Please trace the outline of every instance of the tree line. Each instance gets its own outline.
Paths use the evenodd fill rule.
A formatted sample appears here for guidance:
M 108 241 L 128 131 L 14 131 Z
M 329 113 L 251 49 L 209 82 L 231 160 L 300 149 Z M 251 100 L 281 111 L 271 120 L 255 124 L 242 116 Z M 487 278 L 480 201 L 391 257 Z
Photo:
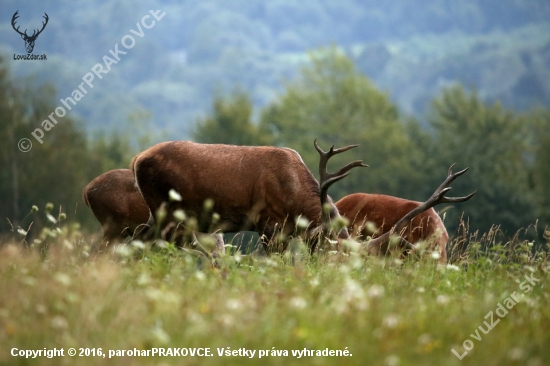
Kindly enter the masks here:
M 253 120 L 252 104 L 248 95 L 238 91 L 231 96 L 217 96 L 210 116 L 198 121 L 193 134 L 194 139 L 200 142 L 220 142 L 240 144 L 270 144 L 294 148 L 300 153 L 312 172 L 317 173 L 318 156 L 312 144 L 317 137 L 321 146 L 359 144 L 358 148 L 334 159 L 334 167 L 352 159 L 361 159 L 371 166 L 367 170 L 357 171 L 331 188 L 331 195 L 337 199 L 354 192 L 366 192 L 392 195 L 420 201 L 426 200 L 444 178 L 450 165 L 456 163 L 455 170 L 469 167 L 470 171 L 453 185 L 453 194 L 458 195 L 478 190 L 476 195 L 469 203 L 438 208 L 445 212 L 446 225 L 453 232 L 458 227 L 461 218 L 469 224 L 470 232 L 486 232 L 496 226 L 507 235 L 513 235 L 520 229 L 536 224 L 540 235 L 550 220 L 550 111 L 542 108 L 520 113 L 504 108 L 499 102 L 485 103 L 475 90 L 468 90 L 460 85 L 453 85 L 444 90 L 430 104 L 429 111 L 423 120 L 402 114 L 386 93 L 381 92 L 365 75 L 358 71 L 350 59 L 333 47 L 311 53 L 311 63 L 302 69 L 299 77 L 286 85 L 286 89 L 272 103 L 261 110 L 257 120 Z
M 438 0 L 423 0 L 412 3 L 407 0 L 382 1 L 342 0 L 335 3 L 329 1 L 255 0 L 230 2 L 221 0 L 179 1 L 161 0 L 142 2 L 92 0 L 68 7 L 58 1 L 39 4 L 14 0 L 4 0 L 1 4 L 6 16 L 0 19 L 0 52 L 10 56 L 24 51 L 22 40 L 10 25 L 11 15 L 18 9 L 23 23 L 40 25 L 45 11 L 52 19 L 37 43 L 37 51 L 46 52 L 50 61 L 41 63 L 12 62 L 13 72 L 19 75 L 33 74 L 41 80 L 54 82 L 61 98 L 71 94 L 79 80 L 151 9 L 166 10 L 166 15 L 101 81 L 101 92 L 97 88 L 79 103 L 76 113 L 86 120 L 89 130 L 108 128 L 121 122 L 127 113 L 140 108 L 151 111 L 158 126 L 178 135 L 182 129 L 181 120 L 191 121 L 211 106 L 213 89 L 231 89 L 235 83 L 241 85 L 251 94 L 255 107 L 264 108 L 279 93 L 281 77 L 294 76 L 298 65 L 307 61 L 306 50 L 335 42 L 356 62 L 357 66 L 385 90 L 390 90 L 402 110 L 420 115 L 442 86 L 458 80 L 466 86 L 474 82 L 484 98 L 498 99 L 506 106 L 524 110 L 550 99 L 550 2 L 543 0 L 520 1 L 514 0 L 463 0 L 459 4 Z
M 194 122 L 193 139 L 199 142 L 247 145 L 273 145 L 290 147 L 298 151 L 312 172 L 317 175 L 318 154 L 313 147 L 314 138 L 323 147 L 361 144 L 341 157 L 337 155 L 328 167 L 335 167 L 353 159 L 363 159 L 371 168 L 356 171 L 330 189 L 335 200 L 354 192 L 382 193 L 417 200 L 425 200 L 446 176 L 448 167 L 455 162 L 457 170 L 468 166 L 471 170 L 453 185 L 453 195 L 465 194 L 477 189 L 477 195 L 468 203 L 438 208 L 445 212 L 445 222 L 451 233 L 458 227 L 460 218 L 469 223 L 470 231 L 486 232 L 495 224 L 509 237 L 520 229 L 536 223 L 540 233 L 550 221 L 550 114 L 546 108 L 523 113 L 508 110 L 498 103 L 485 103 L 476 92 L 457 85 L 449 87 L 433 100 L 424 121 L 402 114 L 386 93 L 380 91 L 369 78 L 357 70 L 353 62 L 336 48 L 332 47 L 310 53 L 311 60 L 271 103 L 260 110 L 254 110 L 250 94 L 239 89 L 229 95 L 216 95 L 210 114 Z M 133 116 L 133 127 L 128 134 L 117 133 L 87 136 L 82 121 L 68 115 L 48 135 L 43 144 L 35 143 L 31 151 L 24 154 L 17 149 L 17 141 L 31 132 L 55 104 L 53 87 L 48 84 L 37 86 L 24 80 L 12 80 L 5 62 L 0 62 L 0 180 L 0 234 L 15 235 L 18 225 L 25 229 L 32 221 L 34 231 L 44 224 L 45 216 L 31 211 L 34 204 L 41 210 L 48 201 L 66 213 L 68 220 L 80 223 L 86 229 L 92 231 L 100 229 L 90 211 L 84 207 L 80 197 L 82 188 L 97 175 L 114 168 L 127 168 L 132 156 L 152 143 L 149 130 L 142 115 Z

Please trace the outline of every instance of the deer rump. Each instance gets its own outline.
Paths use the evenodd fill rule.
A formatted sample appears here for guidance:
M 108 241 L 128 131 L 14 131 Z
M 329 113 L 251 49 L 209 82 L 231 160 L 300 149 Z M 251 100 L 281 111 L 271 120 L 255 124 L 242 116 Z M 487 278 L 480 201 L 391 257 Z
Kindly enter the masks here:
M 228 232 L 253 230 L 269 239 L 280 230 L 288 234 L 295 228 L 295 218 L 301 215 L 311 221 L 308 232 L 321 225 L 321 208 L 319 184 L 306 166 L 297 152 L 289 148 L 265 147 L 251 147 L 216 144 L 202 144 L 186 141 L 172 141 L 158 144 L 135 156 L 131 164 L 137 186 L 154 216 L 164 202 L 168 202 L 167 209 L 167 220 L 171 220 L 173 211 L 177 209 L 183 209 L 187 215 L 193 216 L 199 220 L 199 231 L 206 232 L 210 223 L 212 212 L 219 213 L 220 219 L 218 229 Z M 181 201 L 170 201 L 168 192 L 172 189 L 181 194 Z M 212 198 L 214 205 L 211 211 L 205 212 L 204 201 Z
M 102 226 L 104 234 L 104 240 L 108 242 L 122 241 L 125 237 L 134 235 L 138 226 L 145 224 L 149 217 L 149 209 L 138 190 L 136 189 L 134 177 L 131 171 L 127 169 L 117 169 L 106 172 L 93 180 L 83 189 L 82 196 L 84 202 L 92 211 L 94 215 Z
M 423 203 L 391 196 L 376 194 L 355 193 L 344 197 L 335 203 L 340 214 L 350 221 L 348 227 L 351 235 L 365 241 L 369 235 L 375 238 L 390 231 L 402 217 Z M 420 241 L 426 241 L 440 253 L 440 262 L 446 263 L 446 244 L 449 238 L 447 231 L 440 217 L 432 207 L 414 217 L 406 227 L 398 233 L 401 237 L 411 243 L 416 243 Z M 376 229 L 374 233 L 369 231 L 367 222 L 373 223 Z M 381 248 L 381 253 L 387 253 L 389 243 L 386 242 Z

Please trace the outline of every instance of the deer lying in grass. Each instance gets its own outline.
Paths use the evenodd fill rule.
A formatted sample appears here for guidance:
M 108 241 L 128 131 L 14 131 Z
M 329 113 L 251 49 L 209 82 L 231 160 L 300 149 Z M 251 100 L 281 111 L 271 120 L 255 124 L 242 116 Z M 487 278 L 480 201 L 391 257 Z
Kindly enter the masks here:
M 104 243 L 111 243 L 122 241 L 128 236 L 133 236 L 139 226 L 147 223 L 149 216 L 149 209 L 140 193 L 135 186 L 135 181 L 133 173 L 127 169 L 118 169 L 104 173 L 93 180 L 83 189 L 82 196 L 84 202 L 92 211 L 94 215 L 102 226 L 104 234 Z
M 420 241 L 426 241 L 439 250 L 439 262 L 443 264 L 447 263 L 446 244 L 449 237 L 446 229 L 441 219 L 433 208 L 436 204 L 445 203 L 455 203 L 467 201 L 476 193 L 474 192 L 465 197 L 449 198 L 443 195 L 451 189 L 449 185 L 455 179 L 466 172 L 467 168 L 454 174 L 452 172 L 453 164 L 449 169 L 447 178 L 427 201 L 423 203 L 390 196 L 358 193 L 345 196 L 335 204 L 341 215 L 349 220 L 349 228 L 353 235 L 364 241 L 370 235 L 373 239 L 369 242 L 368 249 L 369 253 L 385 254 L 388 250 L 391 234 L 398 234 L 401 239 L 401 244 L 411 250 L 411 243 L 416 243 Z M 374 228 L 369 227 L 368 222 L 372 223 Z
M 413 201 L 391 196 L 375 194 L 356 193 L 344 197 L 335 203 L 338 210 L 342 216 L 349 220 L 348 228 L 351 236 L 363 241 L 367 240 L 368 236 L 375 238 L 391 230 L 399 219 L 412 210 L 420 206 L 421 202 Z M 409 225 L 399 232 L 402 238 L 411 243 L 417 243 L 424 240 L 440 251 L 439 263 L 446 263 L 446 244 L 449 238 L 447 231 L 440 217 L 432 207 L 414 217 Z M 387 253 L 389 243 L 384 243 L 381 248 L 382 253 Z
M 326 172 L 326 164 L 329 158 L 357 146 L 353 145 L 338 149 L 331 148 L 328 152 L 324 152 L 314 143 L 321 156 L 321 164 L 325 169 L 319 184 L 296 151 L 288 148 L 239 146 L 216 144 L 201 144 L 188 141 L 173 141 L 158 144 L 135 156 L 131 164 L 137 185 L 151 212 L 155 213 L 166 204 L 167 218 L 171 219 L 177 209 L 182 209 L 187 215 L 200 219 L 198 231 L 207 232 L 214 212 L 220 216 L 216 229 L 227 232 L 250 230 L 257 231 L 263 239 L 262 244 L 267 252 L 283 252 L 286 248 L 286 242 L 276 243 L 272 240 L 280 234 L 288 235 L 296 230 L 296 219 L 301 216 L 311 222 L 306 230 L 306 240 L 312 252 L 316 249 L 318 234 L 326 230 L 329 220 L 339 216 L 338 210 L 327 193 L 329 186 L 348 175 L 353 167 L 366 166 L 360 161 L 351 162 L 332 175 Z M 169 201 L 170 190 L 176 191 L 182 198 L 178 201 Z M 345 226 L 338 234 L 338 240 L 350 238 Z M 203 204 L 208 199 L 213 200 L 212 210 L 205 210 Z M 168 220 L 158 223 L 161 231 L 167 231 Z M 330 208 L 326 212 L 322 209 L 325 204 Z

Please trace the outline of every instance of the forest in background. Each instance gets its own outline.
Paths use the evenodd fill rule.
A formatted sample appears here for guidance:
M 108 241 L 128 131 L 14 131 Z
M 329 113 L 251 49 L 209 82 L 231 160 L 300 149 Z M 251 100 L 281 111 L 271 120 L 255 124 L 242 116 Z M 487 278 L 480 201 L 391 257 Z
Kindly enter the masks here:
M 458 170 L 468 166 L 471 170 L 453 185 L 453 195 L 462 195 L 478 190 L 476 196 L 467 203 L 445 207 L 445 222 L 451 233 L 455 232 L 462 216 L 472 233 L 479 230 L 481 235 L 496 225 L 507 237 L 536 223 L 539 236 L 550 223 L 550 128 L 550 110 L 541 108 L 520 114 L 499 104 L 483 102 L 476 91 L 457 86 L 448 87 L 430 103 L 427 126 L 413 118 L 403 116 L 396 104 L 356 67 L 352 60 L 335 47 L 321 48 L 310 54 L 311 62 L 302 68 L 298 77 L 287 85 L 273 102 L 256 112 L 250 94 L 238 89 L 229 95 L 216 96 L 207 116 L 197 119 L 191 132 L 192 138 L 198 142 L 288 146 L 298 151 L 312 172 L 317 175 L 318 155 L 313 146 L 313 140 L 318 137 L 320 146 L 360 144 L 358 148 L 334 158 L 334 167 L 356 159 L 363 159 L 371 168 L 356 171 L 330 189 L 335 200 L 354 192 L 382 193 L 424 201 L 444 179 L 451 164 L 456 162 Z M 84 127 L 86 121 L 69 116 L 49 131 L 42 144 L 34 143 L 31 151 L 24 153 L 18 150 L 17 141 L 32 130 L 34 121 L 55 108 L 54 87 L 48 84 L 30 88 L 10 76 L 6 61 L 0 62 L 0 140 L 9 142 L 0 146 L 0 202 L 0 232 L 18 237 L 18 227 L 26 231 L 31 221 L 36 233 L 48 219 L 43 210 L 47 202 L 55 203 L 55 211 L 62 210 L 71 222 L 77 222 L 89 231 L 99 229 L 90 211 L 81 201 L 81 190 L 91 179 L 111 169 L 128 167 L 131 156 L 151 145 L 156 138 L 146 119 L 137 117 L 125 126 L 130 133 L 89 134 Z M 253 120 L 253 114 L 258 114 L 258 123 Z M 32 213 L 34 204 L 40 211 Z
M 453 195 L 479 190 L 473 201 L 446 210 L 446 226 L 454 233 L 463 212 L 471 230 L 485 232 L 497 224 L 508 236 L 537 222 L 539 236 L 550 222 L 550 133 L 548 105 L 550 98 L 550 3 L 540 0 L 522 2 L 465 0 L 460 5 L 438 0 L 384 2 L 347 0 L 336 3 L 325 1 L 183 1 L 93 1 L 76 4 L 61 1 L 19 2 L 8 0 L 1 4 L 0 35 L 1 72 L 0 149 L 0 233 L 17 236 L 17 226 L 37 232 L 47 219 L 42 208 L 50 201 L 89 231 L 100 229 L 80 197 L 82 188 L 96 176 L 113 168 L 126 168 L 133 155 L 158 141 L 182 139 L 238 144 L 290 146 L 298 151 L 315 174 L 318 156 L 311 143 L 318 137 L 322 147 L 361 144 L 359 148 L 334 159 L 334 166 L 353 159 L 363 159 L 371 168 L 353 174 L 330 189 L 335 199 L 354 192 L 384 193 L 424 201 L 445 177 L 449 165 L 457 163 L 456 169 L 471 168 L 454 186 Z M 166 13 L 127 53 L 45 137 L 42 145 L 36 143 L 29 154 L 18 151 L 17 142 L 36 128 L 82 81 L 82 77 L 127 35 L 152 8 Z M 10 25 L 14 11 L 19 10 L 18 25 L 31 30 L 41 24 L 44 11 L 49 14 L 50 22 L 37 40 L 34 54 L 47 53 L 48 61 L 14 61 L 11 55 L 24 53 L 24 43 Z M 34 204 L 41 212 L 31 213 Z

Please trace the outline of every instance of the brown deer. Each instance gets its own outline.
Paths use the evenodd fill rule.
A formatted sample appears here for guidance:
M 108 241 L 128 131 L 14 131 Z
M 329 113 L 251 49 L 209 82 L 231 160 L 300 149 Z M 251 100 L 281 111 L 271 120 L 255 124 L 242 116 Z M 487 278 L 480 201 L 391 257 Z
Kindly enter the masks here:
M 183 209 L 188 215 L 201 219 L 198 229 L 202 232 L 208 231 L 213 211 L 219 215 L 218 229 L 228 232 L 247 230 L 257 231 L 263 239 L 262 244 L 267 253 L 286 250 L 286 243 L 275 244 L 272 240 L 280 234 L 288 235 L 296 229 L 296 219 L 301 216 L 311 222 L 305 231 L 311 251 L 315 251 L 317 234 L 326 231 L 328 221 L 340 215 L 327 193 L 330 186 L 350 173 L 351 168 L 365 166 L 361 161 L 351 162 L 332 175 L 326 172 L 326 164 L 329 158 L 357 146 L 353 145 L 338 149 L 331 148 L 328 152 L 324 152 L 313 142 L 321 157 L 320 167 L 324 170 L 319 184 L 297 153 L 292 149 L 266 146 L 256 147 L 215 144 L 203 144 L 187 141 L 172 141 L 158 144 L 135 156 L 130 166 L 135 176 L 136 184 L 152 213 L 156 213 L 165 203 L 167 217 L 171 217 L 176 209 Z M 169 201 L 169 193 L 173 189 L 182 197 L 180 201 Z M 338 240 L 350 238 L 345 226 L 338 234 Z M 209 199 L 214 202 L 213 209 L 204 210 L 204 202 Z M 165 230 L 168 224 L 164 222 L 159 224 Z M 326 204 L 329 210 L 322 210 Z
M 407 249 L 412 249 L 412 244 L 421 241 L 431 242 L 439 252 L 439 262 L 444 265 L 447 261 L 446 244 L 449 238 L 447 231 L 441 219 L 432 206 L 442 203 L 457 203 L 469 200 L 476 192 L 464 197 L 448 198 L 443 195 L 451 189 L 449 185 L 455 179 L 466 172 L 467 168 L 454 174 L 452 172 L 453 164 L 449 169 L 447 178 L 427 201 L 423 203 L 385 195 L 356 193 L 344 197 L 335 204 L 341 215 L 349 220 L 349 228 L 353 235 L 364 241 L 369 235 L 373 238 L 369 243 L 368 252 L 384 254 L 388 252 L 389 242 L 391 234 L 399 234 L 401 244 Z M 369 227 L 368 222 L 372 223 L 374 227 Z
M 444 245 L 448 239 L 444 225 L 431 225 L 432 222 L 441 222 L 440 218 L 431 207 L 444 202 L 460 202 L 468 200 L 474 193 L 462 198 L 449 198 L 442 196 L 451 188 L 446 188 L 455 178 L 464 173 L 467 169 L 452 175 L 449 168 L 449 176 L 428 201 L 424 203 L 415 202 L 387 196 L 357 194 L 348 196 L 333 204 L 327 192 L 330 185 L 346 176 L 354 166 L 367 166 L 358 161 L 352 162 L 333 174 L 326 173 L 326 167 L 329 157 L 355 147 L 356 145 L 324 152 L 313 142 L 320 155 L 319 167 L 321 180 L 320 186 L 311 175 L 296 152 L 290 149 L 278 148 L 246 148 L 247 152 L 257 149 L 271 151 L 286 158 L 291 162 L 282 175 L 294 178 L 286 183 L 289 188 L 310 188 L 303 196 L 311 198 L 302 202 L 318 205 L 311 216 L 317 218 L 309 228 L 309 233 L 317 233 L 327 228 L 321 225 L 338 216 L 339 212 L 351 222 L 349 229 L 356 234 L 364 218 L 372 221 L 379 229 L 367 246 L 369 253 L 386 253 L 391 233 L 402 233 L 403 237 L 401 244 L 410 249 L 413 243 L 437 233 L 441 228 L 441 235 L 438 240 L 442 253 L 441 258 L 445 257 Z M 132 164 L 133 171 L 121 169 L 108 172 L 95 179 L 83 190 L 83 199 L 103 226 L 106 241 L 115 241 L 136 232 L 138 225 L 152 222 L 148 207 L 135 185 L 135 168 L 137 158 L 149 150 L 134 157 Z M 263 178 L 270 177 L 274 180 L 269 184 L 279 187 L 270 196 L 266 189 L 259 190 L 257 185 L 251 184 L 256 192 L 253 197 L 261 197 L 262 206 L 252 205 L 253 210 L 247 213 L 241 210 L 240 215 L 248 220 L 239 228 L 235 225 L 223 227 L 229 231 L 237 231 L 251 227 L 270 238 L 278 231 L 293 230 L 294 220 L 284 220 L 291 216 L 289 212 L 282 220 L 274 223 L 271 217 L 259 217 L 263 214 L 293 208 L 308 218 L 305 210 L 295 205 L 297 192 L 291 189 L 286 196 L 282 191 L 281 180 L 276 179 L 275 170 L 255 175 Z M 201 212 L 203 207 L 197 193 L 204 193 L 205 188 L 200 186 L 200 182 L 193 188 L 183 191 L 191 194 L 191 200 L 186 200 L 184 195 L 180 204 L 188 213 Z M 292 202 L 281 202 L 273 195 L 280 192 Z M 277 163 L 265 165 L 271 169 L 277 169 L 285 159 L 278 159 Z M 364 196 L 380 197 L 374 204 L 367 199 L 362 205 Z M 339 232 L 339 240 L 349 237 L 347 229 Z M 195 211 L 190 211 L 186 202 L 193 202 L 193 198 L 195 203 Z M 266 222 L 263 232 L 258 224 L 260 218 Z M 187 143 L 212 148 L 229 145 L 207 145 Z M 221 236 L 216 236 L 217 245 L 224 245 Z M 296 165 L 300 168 L 293 174 L 288 169 Z M 305 177 L 305 183 L 296 179 L 300 173 Z M 274 202 L 276 207 L 266 208 L 266 202 Z M 412 221 L 412 230 L 402 230 Z M 360 238 L 365 239 L 367 234 L 362 230 Z M 324 205 L 328 205 L 329 210 L 321 210 Z M 192 168 L 187 179 L 192 178 Z M 262 167 L 260 163 L 256 162 L 255 167 Z M 314 241 L 311 250 L 316 249 Z M 172 176 L 174 172 L 169 172 L 167 176 Z M 284 251 L 284 246 L 276 249 Z M 168 201 L 166 192 L 164 201 Z M 235 213 L 230 209 L 230 216 Z M 229 183 L 231 179 L 220 184 Z M 234 149 L 238 146 L 228 146 Z M 255 224 L 253 218 L 258 220 Z
M 113 243 L 118 241 L 122 241 L 128 236 L 133 236 L 139 226 L 147 223 L 150 214 L 149 209 L 139 191 L 135 186 L 135 181 L 133 173 L 128 169 L 115 169 L 107 172 L 99 176 L 90 182 L 83 190 L 82 195 L 84 203 L 91 209 L 94 215 L 102 226 L 104 234 L 104 241 L 107 243 Z
M 350 235 L 364 241 L 369 236 L 375 238 L 391 230 L 400 218 L 412 210 L 420 206 L 422 202 L 418 202 L 391 196 L 376 194 L 355 193 L 344 197 L 335 203 L 338 210 L 342 216 L 349 220 L 349 227 Z M 421 241 L 427 241 L 440 251 L 439 263 L 446 263 L 446 244 L 449 238 L 447 231 L 440 217 L 432 207 L 416 216 L 407 227 L 399 232 L 401 237 L 412 244 Z M 387 252 L 388 242 L 382 248 L 382 252 Z

